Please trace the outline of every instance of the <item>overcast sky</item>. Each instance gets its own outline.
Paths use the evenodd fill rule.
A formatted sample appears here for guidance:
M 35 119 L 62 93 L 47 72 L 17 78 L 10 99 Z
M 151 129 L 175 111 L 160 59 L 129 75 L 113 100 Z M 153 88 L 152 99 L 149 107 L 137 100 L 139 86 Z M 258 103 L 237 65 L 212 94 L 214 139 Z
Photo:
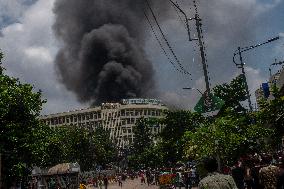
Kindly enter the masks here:
M 19 78 L 23 82 L 31 83 L 37 90 L 41 89 L 44 97 L 47 101 L 43 108 L 42 114 L 56 113 L 90 106 L 88 104 L 82 104 L 77 101 L 75 95 L 67 90 L 64 85 L 60 84 L 55 70 L 54 59 L 60 44 L 55 38 L 51 27 L 54 22 L 54 15 L 52 10 L 55 0 L 0 0 L 0 49 L 4 52 L 5 56 L 3 63 L 7 74 Z M 233 64 L 232 59 L 233 53 L 239 46 L 243 47 L 265 41 L 284 32 L 284 0 L 200 0 L 200 13 L 203 20 L 204 35 L 208 65 L 212 87 L 223 82 L 228 82 L 240 72 Z M 144 28 L 149 32 L 145 48 L 147 54 L 154 66 L 157 85 L 160 92 L 160 98 L 167 103 L 181 108 L 192 109 L 200 96 L 197 91 L 183 91 L 182 87 L 194 87 L 204 91 L 204 84 L 198 49 L 196 43 L 188 43 L 185 29 L 174 9 L 171 16 L 162 23 L 162 27 L 185 68 L 190 72 L 193 76 L 183 75 L 176 71 L 164 55 L 149 28 Z M 244 54 L 249 86 L 252 96 L 261 83 L 267 81 L 269 76 L 268 67 L 275 59 L 284 60 L 284 38 Z M 192 13 L 190 0 L 181 0 L 179 1 L 190 17 Z M 194 34 L 194 25 L 190 25 Z

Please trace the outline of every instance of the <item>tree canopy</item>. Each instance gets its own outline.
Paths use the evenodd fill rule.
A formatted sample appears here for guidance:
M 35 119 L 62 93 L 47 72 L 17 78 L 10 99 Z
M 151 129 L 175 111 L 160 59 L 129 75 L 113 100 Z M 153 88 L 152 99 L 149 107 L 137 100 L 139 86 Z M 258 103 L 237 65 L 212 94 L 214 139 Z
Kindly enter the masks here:
M 41 145 L 45 140 L 44 134 L 49 129 L 41 124 L 37 118 L 40 113 L 42 105 L 45 101 L 41 99 L 41 92 L 35 92 L 32 86 L 28 84 L 22 84 L 18 79 L 10 77 L 4 74 L 4 70 L 1 66 L 0 79 L 0 152 L 2 156 L 3 174 L 4 178 L 4 182 L 8 183 L 12 180 L 25 175 L 28 168 L 35 164 L 42 164 L 41 158 L 45 152 L 41 150 Z

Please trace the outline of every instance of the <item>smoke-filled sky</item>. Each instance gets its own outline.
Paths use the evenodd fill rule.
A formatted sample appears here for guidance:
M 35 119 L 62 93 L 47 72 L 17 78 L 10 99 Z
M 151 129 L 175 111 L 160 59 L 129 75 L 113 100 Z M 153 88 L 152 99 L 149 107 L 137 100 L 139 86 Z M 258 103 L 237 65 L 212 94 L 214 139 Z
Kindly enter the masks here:
M 0 0 L 0 48 L 5 54 L 4 65 L 7 74 L 20 78 L 21 81 L 33 84 L 35 88 L 43 90 L 43 96 L 47 101 L 43 108 L 43 114 L 65 111 L 85 107 L 108 100 L 113 101 L 123 97 L 154 97 L 162 99 L 166 104 L 173 105 L 180 108 L 192 109 L 200 96 L 196 90 L 184 91 L 182 87 L 192 87 L 205 90 L 197 44 L 193 42 L 188 42 L 185 27 L 181 20 L 182 16 L 165 0 L 149 0 L 163 31 L 173 48 L 182 65 L 191 75 L 179 73 L 163 53 L 150 28 L 145 19 L 143 9 L 149 17 L 159 38 L 162 39 L 144 0 L 87 0 L 83 1 L 71 0 Z M 247 46 L 265 41 L 284 32 L 284 0 L 199 0 L 198 4 L 203 24 L 203 29 L 211 86 L 229 81 L 240 72 L 232 63 L 232 55 L 238 46 Z M 249 86 L 252 96 L 257 87 L 268 79 L 268 67 L 275 59 L 284 60 L 284 39 L 277 41 L 244 54 Z M 189 17 L 193 16 L 192 0 L 178 0 L 180 6 L 185 10 Z M 193 37 L 196 33 L 193 22 L 190 26 Z M 171 53 L 162 42 L 168 54 Z

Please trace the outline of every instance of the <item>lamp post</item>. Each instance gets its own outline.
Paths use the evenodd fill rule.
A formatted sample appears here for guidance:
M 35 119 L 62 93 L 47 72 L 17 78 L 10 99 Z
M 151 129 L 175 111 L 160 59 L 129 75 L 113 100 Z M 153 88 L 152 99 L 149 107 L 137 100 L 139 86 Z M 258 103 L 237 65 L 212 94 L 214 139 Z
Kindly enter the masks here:
M 182 89 L 187 90 L 197 90 L 202 96 L 203 94 L 198 88 L 194 88 L 186 87 Z
M 255 45 L 254 45 L 247 47 L 242 47 L 244 48 L 238 47 L 238 49 L 234 52 L 233 61 L 234 63 L 237 67 L 238 68 L 242 69 L 242 73 L 244 78 L 245 86 L 248 100 L 249 106 L 250 111 L 254 110 L 253 109 L 251 100 L 248 87 L 247 80 L 245 73 L 245 71 L 244 67 L 245 63 L 243 61 L 242 53 L 250 50 L 255 48 L 266 44 L 277 40 L 280 38 L 279 36 L 268 40 L 265 42 Z M 237 56 L 238 54 L 240 63 L 236 63 L 235 56 Z

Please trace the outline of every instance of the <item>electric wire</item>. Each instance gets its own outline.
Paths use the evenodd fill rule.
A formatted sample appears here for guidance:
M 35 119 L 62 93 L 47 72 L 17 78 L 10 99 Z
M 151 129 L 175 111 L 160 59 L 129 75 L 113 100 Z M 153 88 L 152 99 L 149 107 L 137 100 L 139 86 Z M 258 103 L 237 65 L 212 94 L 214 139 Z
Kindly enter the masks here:
M 148 7 L 155 21 L 155 22 L 157 25 L 161 34 L 169 49 L 174 57 L 174 58 L 178 64 L 180 68 L 183 72 L 185 74 L 187 74 L 191 75 L 183 66 L 178 58 L 169 42 L 166 37 L 162 29 L 161 28 L 156 16 L 154 13 L 153 9 L 152 9 L 148 0 L 145 0 Z
M 173 66 L 177 71 L 182 73 L 182 71 L 176 67 L 175 63 L 172 61 L 169 55 L 163 46 L 162 43 L 158 37 L 157 33 L 155 31 L 154 27 L 151 22 L 145 11 L 144 10 L 144 14 L 149 25 L 159 45 L 162 50 L 162 51 L 168 60 Z

